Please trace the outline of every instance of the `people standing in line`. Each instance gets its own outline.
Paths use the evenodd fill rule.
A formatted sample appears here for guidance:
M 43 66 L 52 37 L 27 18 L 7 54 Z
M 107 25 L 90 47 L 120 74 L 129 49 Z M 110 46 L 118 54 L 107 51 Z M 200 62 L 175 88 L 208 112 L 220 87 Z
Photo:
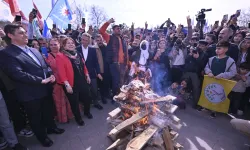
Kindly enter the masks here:
M 98 97 L 98 93 L 97 78 L 101 80 L 103 80 L 103 78 L 100 71 L 100 68 L 97 57 L 96 49 L 89 46 L 91 40 L 91 36 L 88 33 L 84 33 L 82 34 L 81 45 L 76 48 L 79 54 L 80 54 L 83 56 L 86 66 L 88 70 L 91 81 L 90 86 L 91 87 L 90 89 L 94 106 L 96 108 L 100 110 L 104 108 L 99 104 Z
M 106 34 L 106 30 L 110 24 L 115 22 L 116 21 L 112 18 L 102 26 L 99 31 L 102 36 L 107 43 L 107 48 L 106 59 L 108 63 L 110 72 L 111 73 L 112 83 L 112 89 L 113 95 L 117 95 L 119 93 L 121 85 L 123 85 L 124 81 L 125 81 L 124 78 L 128 63 L 128 54 L 127 45 L 125 41 L 123 39 L 121 35 L 121 29 L 119 25 L 115 25 L 112 27 L 113 31 L 113 34 L 111 35 L 107 33 Z
M 91 97 L 90 92 L 90 85 L 91 81 L 89 75 L 84 59 L 81 54 L 78 53 L 73 39 L 71 38 L 66 38 L 63 42 L 62 49 L 61 53 L 58 53 L 56 57 L 56 61 L 58 74 L 58 78 L 57 83 L 62 85 L 65 92 L 70 103 L 72 111 L 75 117 L 75 119 L 78 125 L 82 126 L 84 125 L 84 121 L 82 119 L 79 108 L 79 102 L 83 103 L 84 109 L 84 115 L 90 119 L 94 118 L 90 112 Z
M 69 120 L 73 118 L 73 114 L 71 109 L 70 104 L 63 89 L 63 86 L 57 83 L 53 85 L 53 96 L 54 102 L 56 109 L 56 120 L 60 123 L 64 123 L 69 122 Z M 58 40 L 59 39 L 52 38 L 54 39 L 50 39 L 49 43 L 49 47 L 50 53 L 49 53 L 47 58 L 45 59 L 48 64 L 51 68 L 55 77 L 57 81 L 59 78 L 56 61 L 57 54 L 59 53 L 60 48 L 60 44 Z
M 0 51 L 0 65 L 3 70 L 9 77 L 15 81 L 16 88 L 16 92 L 18 99 L 24 107 L 27 113 L 31 127 L 34 133 L 43 146 L 48 147 L 53 146 L 53 141 L 46 135 L 54 133 L 57 134 L 62 134 L 65 130 L 61 129 L 57 127 L 54 121 L 53 114 L 53 102 L 50 97 L 52 92 L 51 84 L 55 82 L 55 78 L 50 69 L 47 65 L 42 56 L 37 50 L 29 47 L 27 47 L 28 41 L 27 33 L 22 26 L 14 24 L 10 24 L 5 26 L 4 30 L 6 34 L 5 40 L 8 45 L 4 50 Z

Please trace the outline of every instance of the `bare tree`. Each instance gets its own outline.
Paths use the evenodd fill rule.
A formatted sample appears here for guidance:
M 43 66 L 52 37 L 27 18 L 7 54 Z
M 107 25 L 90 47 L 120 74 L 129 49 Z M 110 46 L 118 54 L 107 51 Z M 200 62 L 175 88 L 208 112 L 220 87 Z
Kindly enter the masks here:
M 106 13 L 104 9 L 103 8 L 96 5 L 92 5 L 90 9 L 90 21 L 92 24 L 92 25 L 97 27 L 98 29 L 102 23 L 108 20 L 106 19 L 108 18 Z
M 247 9 L 243 10 L 242 10 L 240 15 L 238 19 L 239 25 L 242 26 L 246 26 L 244 27 L 248 26 L 248 24 L 250 21 L 250 8 Z
M 75 12 L 76 14 L 76 18 L 75 23 L 78 25 L 80 25 L 83 17 L 85 17 L 84 14 L 84 8 L 80 5 L 79 4 L 76 8 Z

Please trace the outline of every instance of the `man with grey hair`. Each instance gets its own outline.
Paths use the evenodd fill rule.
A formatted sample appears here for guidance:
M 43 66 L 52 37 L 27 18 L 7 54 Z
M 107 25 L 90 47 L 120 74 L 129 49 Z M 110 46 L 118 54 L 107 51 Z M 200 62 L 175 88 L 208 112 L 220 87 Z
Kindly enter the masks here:
M 100 68 L 97 57 L 96 50 L 95 48 L 89 47 L 90 42 L 91 40 L 91 36 L 87 33 L 83 33 L 82 36 L 81 41 L 81 45 L 77 47 L 77 51 L 81 54 L 82 54 L 83 58 L 84 58 L 87 69 L 88 69 L 91 80 L 91 92 L 93 100 L 94 106 L 96 108 L 100 110 L 104 108 L 99 104 L 98 99 L 97 92 L 98 94 L 97 82 L 97 78 L 100 78 L 98 79 L 103 80 L 103 78 L 100 71 Z M 87 116 L 88 118 L 92 118 L 91 116 Z

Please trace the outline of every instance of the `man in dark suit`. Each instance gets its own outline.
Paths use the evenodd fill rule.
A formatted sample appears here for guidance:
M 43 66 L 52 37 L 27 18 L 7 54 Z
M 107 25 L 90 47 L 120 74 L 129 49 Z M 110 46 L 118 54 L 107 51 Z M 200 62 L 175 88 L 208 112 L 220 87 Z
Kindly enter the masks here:
M 62 134 L 65 130 L 57 128 L 57 127 L 54 121 L 53 111 L 52 90 L 51 84 L 55 82 L 55 78 L 50 69 L 47 65 L 42 56 L 37 50 L 29 47 L 27 47 L 28 41 L 27 33 L 22 26 L 14 24 L 10 24 L 5 26 L 4 30 L 6 34 L 6 42 L 8 45 L 4 50 L 0 51 L 0 66 L 7 75 L 15 82 L 16 88 L 16 92 L 18 99 L 23 105 L 27 113 L 30 123 L 32 129 L 37 138 L 41 143 L 44 147 L 49 147 L 53 145 L 53 141 L 48 138 L 47 134 Z
M 100 110 L 104 108 L 99 104 L 98 99 L 97 92 L 98 94 L 97 80 L 97 76 L 100 80 L 104 80 L 103 79 L 100 72 L 100 68 L 97 57 L 96 50 L 97 49 L 89 47 L 90 42 L 91 38 L 91 36 L 87 33 L 83 33 L 82 36 L 81 45 L 77 47 L 77 51 L 81 54 L 82 54 L 85 60 L 85 63 L 87 67 L 91 80 L 91 90 L 94 106 L 95 107 Z

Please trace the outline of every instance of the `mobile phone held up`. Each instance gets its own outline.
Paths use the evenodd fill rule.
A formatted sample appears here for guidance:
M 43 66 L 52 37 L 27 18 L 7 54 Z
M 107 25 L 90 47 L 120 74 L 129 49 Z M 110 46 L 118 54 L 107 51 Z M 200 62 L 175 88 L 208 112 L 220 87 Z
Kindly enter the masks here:
M 21 22 L 21 18 L 22 20 L 21 16 L 17 15 L 15 17 L 15 22 Z
M 68 30 L 71 30 L 71 24 L 68 24 Z
M 223 20 L 229 21 L 228 20 L 228 14 L 227 14 L 223 16 Z
M 43 55 L 47 58 L 48 58 L 48 51 L 46 47 L 41 47 L 41 51 Z

